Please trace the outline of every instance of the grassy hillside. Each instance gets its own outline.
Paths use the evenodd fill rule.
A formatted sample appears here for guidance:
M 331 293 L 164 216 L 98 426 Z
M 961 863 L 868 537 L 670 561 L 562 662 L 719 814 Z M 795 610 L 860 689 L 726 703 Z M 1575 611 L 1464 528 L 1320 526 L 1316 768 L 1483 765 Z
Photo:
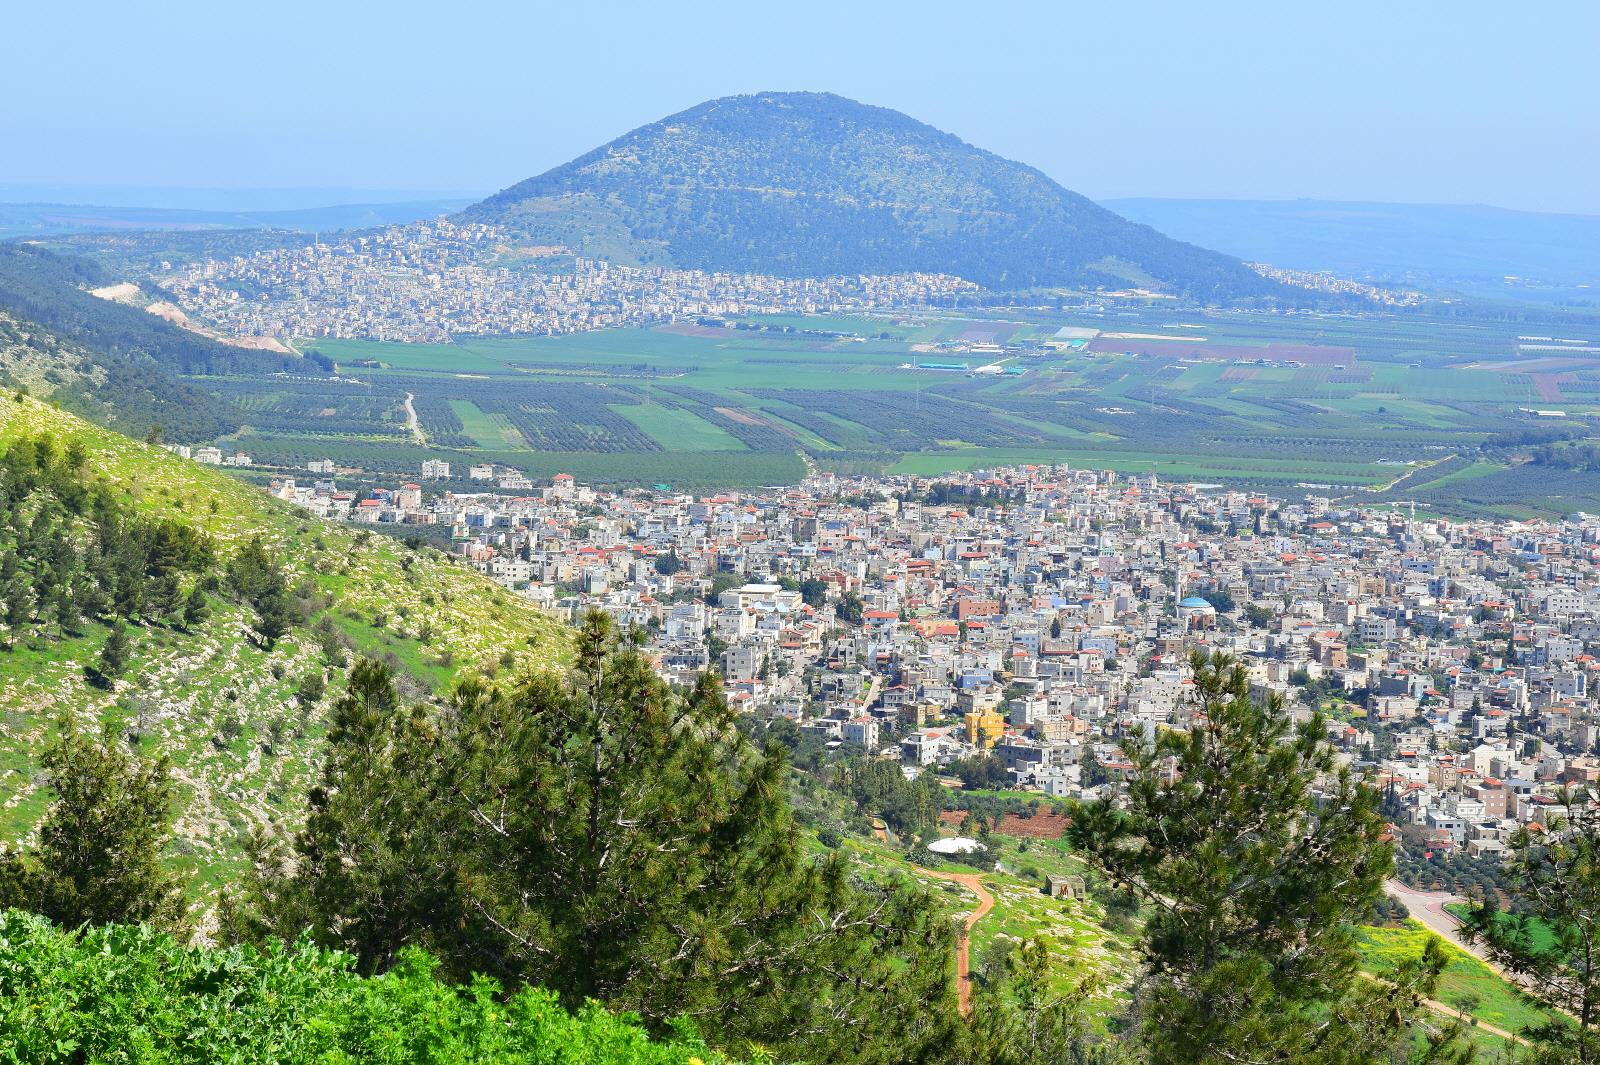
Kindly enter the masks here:
M 337 688 L 340 664 L 356 653 L 393 659 L 409 674 L 419 692 L 445 688 L 459 670 L 483 667 L 497 671 L 558 665 L 568 652 L 568 630 L 449 557 L 431 549 L 413 550 L 388 537 L 320 521 L 223 474 L 90 424 L 34 398 L 17 399 L 9 390 L 0 401 L 0 451 L 22 438 L 48 434 L 63 447 L 77 441 L 87 451 L 90 472 L 137 513 L 177 519 L 207 534 L 224 560 L 257 535 L 277 558 L 309 617 L 268 651 L 247 636 L 252 611 L 222 594 L 211 595 L 212 615 L 192 631 L 154 623 L 131 627 L 130 665 L 107 691 L 85 676 L 108 635 L 103 625 L 87 622 L 63 639 L 26 639 L 0 654 L 0 841 L 27 835 L 46 803 L 37 781 L 38 756 L 63 717 L 85 725 L 101 722 L 141 737 L 144 750 L 169 754 L 186 798 L 177 821 L 177 862 L 199 873 L 203 884 L 214 889 L 239 865 L 242 845 L 256 826 L 297 816 L 322 727 L 322 698 L 296 698 L 314 676 Z

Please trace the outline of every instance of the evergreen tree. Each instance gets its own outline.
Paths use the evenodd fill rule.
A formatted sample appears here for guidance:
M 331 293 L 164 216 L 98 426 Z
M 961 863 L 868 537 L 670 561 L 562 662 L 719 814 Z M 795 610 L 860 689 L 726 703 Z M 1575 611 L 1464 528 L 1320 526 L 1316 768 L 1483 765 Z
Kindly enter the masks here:
M 1129 1059 L 1115 1044 L 1093 1037 L 1094 1024 L 1086 1008 L 1095 989 L 1086 981 L 1058 987 L 1052 972 L 1054 963 L 1047 938 L 1038 936 L 1017 942 L 992 966 L 975 994 L 965 1059 L 973 1065 L 1104 1065 Z
M 1600 1063 L 1600 886 L 1600 814 L 1595 793 L 1586 786 L 1561 792 L 1558 806 L 1539 827 L 1524 826 L 1513 836 L 1503 868 L 1517 911 L 1503 912 L 1490 901 L 1476 908 L 1466 924 L 1470 934 L 1488 947 L 1492 960 L 1522 978 L 1520 982 L 1546 1006 L 1567 1016 L 1522 1032 L 1537 1044 L 1535 1060 L 1542 1063 Z
M 197 582 L 191 589 L 183 604 L 182 615 L 182 623 L 186 629 L 193 630 L 205 622 L 211 616 L 211 609 L 207 596 Z
M 1369 910 L 1394 862 L 1376 792 L 1335 764 L 1320 716 L 1293 730 L 1279 698 L 1255 702 L 1243 667 L 1229 658 L 1193 659 L 1197 707 L 1191 730 L 1165 732 L 1139 752 L 1124 811 L 1103 800 L 1075 811 L 1070 838 L 1116 882 L 1133 889 L 1150 909 L 1143 942 L 1146 977 L 1139 996 L 1137 1038 L 1154 1065 L 1247 1060 L 1339 1064 L 1390 1061 L 1421 1032 L 1431 1053 L 1454 1054 L 1453 1032 L 1425 1030 L 1418 1009 L 1444 961 L 1438 951 L 1408 966 L 1396 985 L 1362 981 L 1351 926 Z
M 160 856 L 170 836 L 170 820 L 175 791 L 165 759 L 150 762 L 133 759 L 109 732 L 96 741 L 69 730 L 46 752 L 43 762 L 54 798 L 40 827 L 38 846 L 0 860 L 0 906 L 33 910 L 64 926 L 143 922 L 177 928 L 183 916 L 182 894 L 173 876 L 162 868 Z
M 298 619 L 290 598 L 286 578 L 281 568 L 268 552 L 260 536 L 256 536 L 242 549 L 229 564 L 228 577 L 230 588 L 255 609 L 257 616 L 254 631 L 261 644 L 269 650 L 286 634 Z
M 747 1038 L 780 1047 L 789 1058 L 884 1063 L 929 1057 L 954 1046 L 959 1034 L 951 977 L 953 930 L 915 886 L 860 882 L 843 859 L 810 859 L 787 806 L 784 763 L 775 750 L 758 751 L 737 731 L 718 682 L 708 675 L 688 693 L 668 689 L 637 650 L 614 637 L 603 614 L 585 619 L 571 674 L 535 673 L 507 691 L 480 680 L 463 681 L 443 713 L 402 707 L 384 666 L 361 662 L 333 708 L 323 776 L 290 864 L 269 853 L 235 928 L 250 931 L 250 910 L 261 916 L 256 931 L 313 929 L 320 941 L 352 951 L 365 969 L 384 969 L 408 943 L 426 946 L 459 978 L 475 971 L 549 987 L 573 1004 L 594 997 L 660 1025 L 677 1016 L 689 1019 L 719 1041 Z
M 256 602 L 257 619 L 253 628 L 264 649 L 271 650 L 291 628 L 297 617 L 285 591 L 275 591 Z
M 130 648 L 125 628 L 120 621 L 113 620 L 110 626 L 107 638 L 101 648 L 95 668 L 96 672 L 107 681 L 113 680 L 121 675 L 127 667 Z

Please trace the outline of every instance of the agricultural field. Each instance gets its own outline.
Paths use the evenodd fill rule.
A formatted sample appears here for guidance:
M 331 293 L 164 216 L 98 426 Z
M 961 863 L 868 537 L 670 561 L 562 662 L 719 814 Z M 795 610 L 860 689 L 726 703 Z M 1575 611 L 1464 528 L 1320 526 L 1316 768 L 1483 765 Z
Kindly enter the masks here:
M 1600 367 L 1583 326 L 1402 316 L 1277 315 L 1157 309 L 1115 312 L 996 311 L 910 316 L 779 316 L 545 337 L 480 339 L 439 346 L 321 339 L 300 342 L 338 362 L 340 380 L 203 378 L 248 413 L 249 425 L 232 443 L 264 463 L 294 464 L 318 456 L 384 473 L 411 472 L 422 457 L 504 462 L 538 475 L 562 470 L 612 485 L 669 483 L 688 488 L 756 486 L 794 481 L 807 468 L 925 475 L 1015 463 L 1064 463 L 1297 495 L 1312 492 L 1357 501 L 1415 501 L 1434 512 L 1515 515 L 1600 509 L 1600 476 L 1530 467 L 1515 448 L 1559 433 L 1586 437 L 1600 415 Z M 407 433 L 403 403 L 412 394 L 425 442 Z

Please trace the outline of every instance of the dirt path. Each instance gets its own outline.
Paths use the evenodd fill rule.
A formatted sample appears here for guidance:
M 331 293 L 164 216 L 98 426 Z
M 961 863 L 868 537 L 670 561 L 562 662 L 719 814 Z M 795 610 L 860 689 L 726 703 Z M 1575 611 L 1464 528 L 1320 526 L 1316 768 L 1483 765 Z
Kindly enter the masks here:
M 1462 921 L 1444 908 L 1450 904 L 1468 902 L 1464 897 L 1448 892 L 1420 891 L 1409 887 L 1397 880 L 1391 879 L 1384 886 L 1387 894 L 1406 905 L 1411 917 L 1452 945 L 1472 956 L 1497 976 L 1509 983 L 1526 989 L 1528 985 L 1524 977 L 1508 972 L 1486 955 L 1480 944 L 1465 937 L 1459 931 Z M 1480 1021 L 1478 1027 L 1497 1035 L 1503 1033 Z M 1443 1012 L 1454 1013 L 1448 1006 L 1442 1006 Z
M 981 874 L 959 874 L 940 872 L 918 867 L 913 867 L 917 874 L 955 883 L 972 892 L 978 899 L 978 905 L 967 917 L 958 940 L 957 955 L 957 970 L 959 1005 L 963 1015 L 971 1015 L 970 934 L 972 929 L 993 907 L 995 899 L 981 883 Z
M 1509 1031 L 1484 1021 L 1476 1021 L 1468 1014 L 1460 1011 L 1441 1001 L 1430 999 L 1422 999 L 1422 1004 L 1433 1012 L 1461 1020 L 1482 1031 L 1502 1039 L 1524 1046 L 1533 1045 L 1525 1039 Z M 1393 986 L 1390 982 L 1370 973 L 1360 972 L 1360 976 L 1373 982 Z
M 406 414 L 407 428 L 416 444 L 425 446 L 428 442 L 420 426 L 420 421 L 414 406 L 414 394 L 409 392 L 405 395 L 404 406 Z

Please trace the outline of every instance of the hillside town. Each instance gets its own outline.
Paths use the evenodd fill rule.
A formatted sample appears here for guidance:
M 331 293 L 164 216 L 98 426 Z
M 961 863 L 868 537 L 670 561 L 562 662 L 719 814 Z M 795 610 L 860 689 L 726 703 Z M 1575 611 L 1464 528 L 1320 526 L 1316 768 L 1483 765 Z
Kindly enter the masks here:
M 331 477 L 274 480 L 271 491 L 333 520 L 445 532 L 459 558 L 540 607 L 571 619 L 596 608 L 643 635 L 662 675 L 684 684 L 706 667 L 720 670 L 735 706 L 769 718 L 786 718 L 823 746 L 849 746 L 902 762 L 908 776 L 990 753 L 1007 787 L 1075 798 L 1113 792 L 1137 749 L 1160 730 L 1189 724 L 1192 652 L 1226 652 L 1245 664 L 1256 696 L 1278 695 L 1301 721 L 1320 708 L 1343 759 L 1381 786 L 1407 841 L 1430 852 L 1494 858 L 1518 825 L 1538 820 L 1562 783 L 1600 780 L 1600 714 L 1587 677 L 1600 667 L 1600 519 L 1579 515 L 1561 522 L 1471 522 L 1161 483 L 1153 476 L 1042 466 L 926 478 L 813 476 L 797 488 L 699 497 L 669 490 L 600 492 L 562 474 L 537 489 L 519 472 L 486 464 L 469 471 L 482 490 L 435 490 L 449 465 L 432 461 L 419 480 L 386 490 L 340 491 Z
M 413 342 L 444 342 L 459 335 L 549 335 L 718 315 L 765 313 L 822 313 L 930 305 L 978 287 L 952 276 L 915 273 L 891 276 L 792 278 L 625 265 L 567 255 L 562 248 L 516 249 L 502 227 L 438 219 L 356 233 L 343 233 L 326 242 L 312 236 L 304 246 L 266 250 L 246 256 L 188 264 L 161 274 L 157 282 L 188 312 L 226 334 L 243 337 L 350 338 Z

